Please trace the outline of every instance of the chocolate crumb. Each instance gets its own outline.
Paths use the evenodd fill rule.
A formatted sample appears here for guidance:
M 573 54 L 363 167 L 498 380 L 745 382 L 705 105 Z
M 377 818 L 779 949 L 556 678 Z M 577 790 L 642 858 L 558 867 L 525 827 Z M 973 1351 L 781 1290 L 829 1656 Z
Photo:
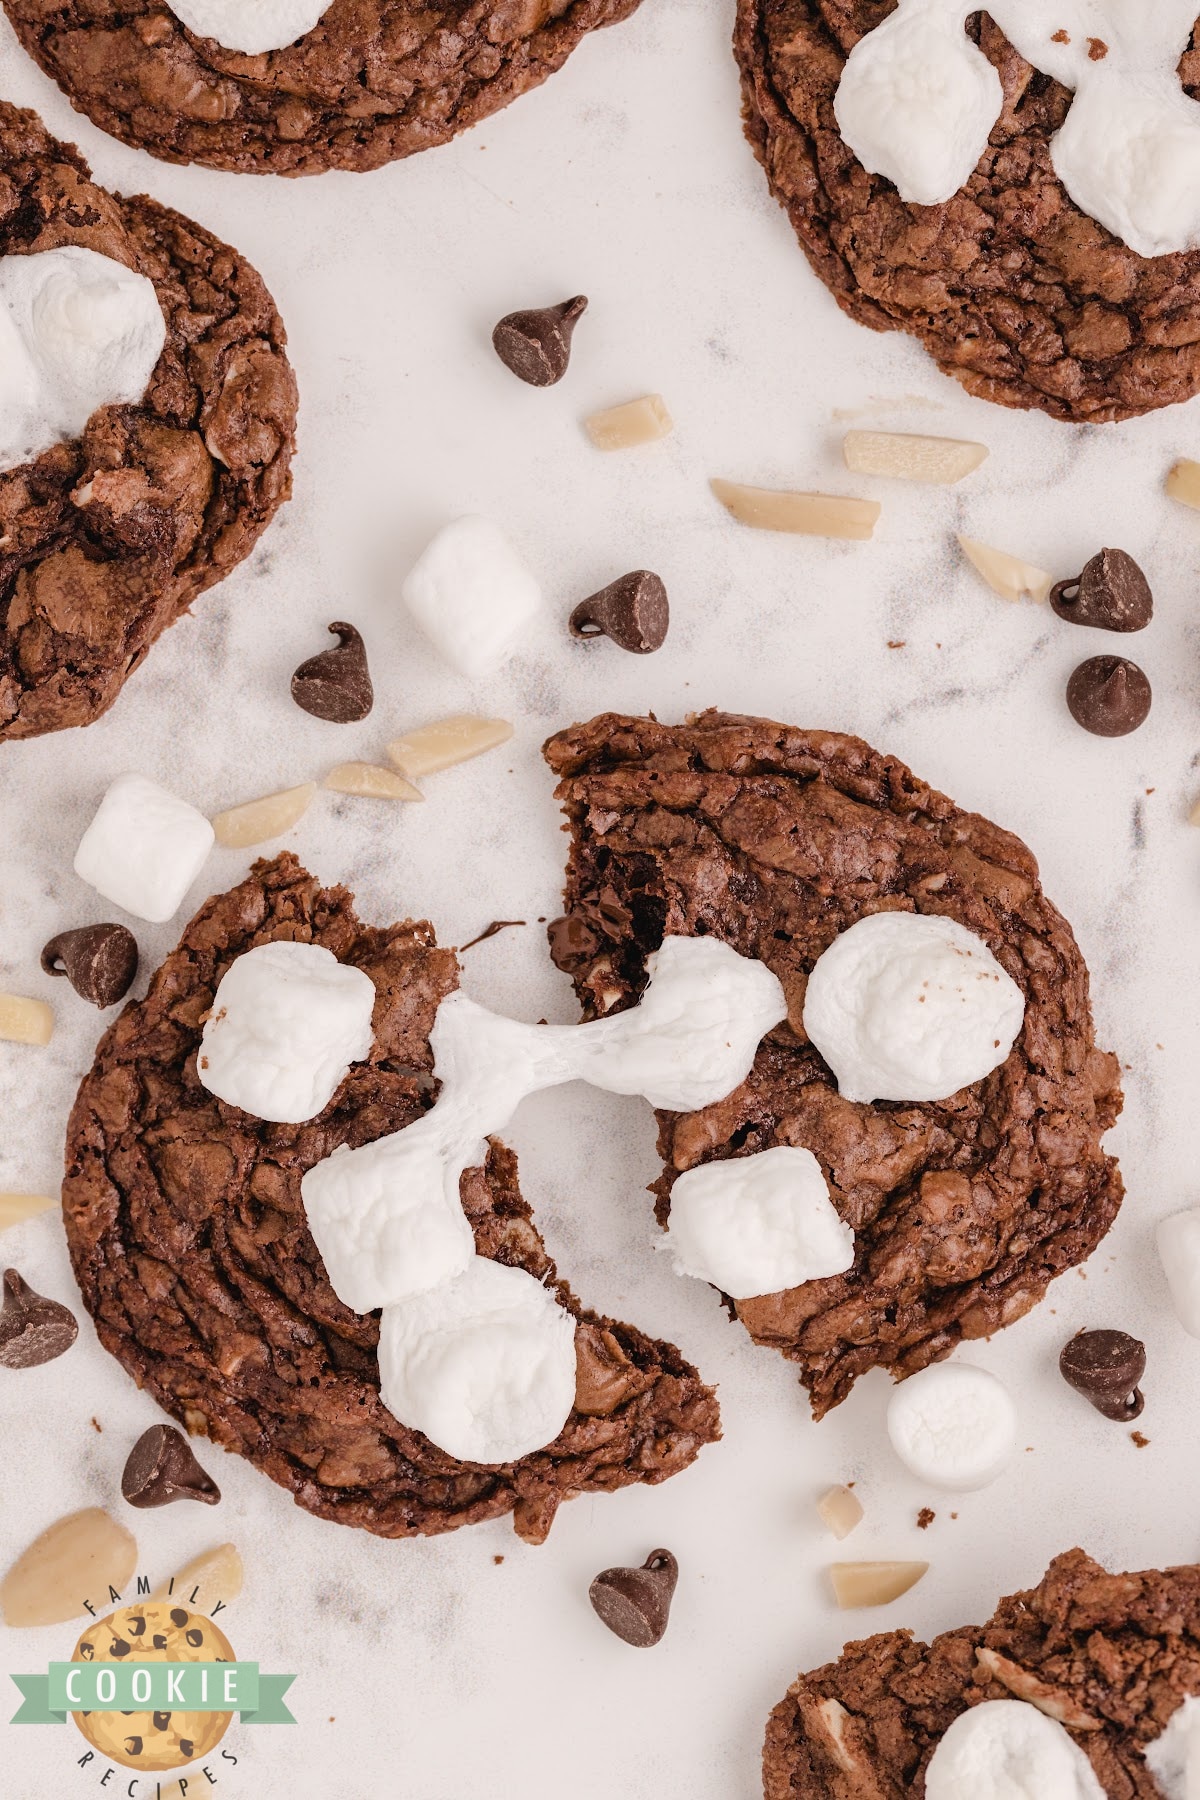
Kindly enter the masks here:
M 1088 52 L 1090 60 L 1097 61 L 1102 60 L 1108 56 L 1108 45 L 1101 39 L 1089 36 L 1088 41 Z
M 459 954 L 479 944 L 492 938 L 506 929 L 526 926 L 526 920 L 493 920 L 488 926 L 475 937 L 459 947 Z
M 497 1554 L 493 1556 L 493 1561 L 496 1566 L 502 1565 L 506 1558 L 501 1554 Z
M 97 1433 L 102 1433 L 102 1427 L 94 1415 L 89 1422 Z
M 1149 1447 L 1151 1441 L 1139 1430 L 1134 1430 L 1130 1434 L 1132 1440 L 1136 1447 L 1140 1449 Z
M 918 1514 L 916 1522 L 918 1528 L 925 1531 L 934 1521 L 936 1517 L 935 1511 L 928 1507 L 923 1507 Z
M 1060 29 L 1052 33 L 1051 42 L 1067 45 L 1071 42 L 1068 32 L 1064 29 Z

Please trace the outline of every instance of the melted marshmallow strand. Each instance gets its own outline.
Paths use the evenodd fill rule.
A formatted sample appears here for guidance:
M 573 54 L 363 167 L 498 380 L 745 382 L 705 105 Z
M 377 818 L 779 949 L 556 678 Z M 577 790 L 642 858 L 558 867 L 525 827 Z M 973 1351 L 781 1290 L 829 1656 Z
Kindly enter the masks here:
M 1067 121 L 1051 142 L 1054 169 L 1075 204 L 1142 256 L 1151 257 L 1200 247 L 1200 107 L 1184 92 L 1177 69 L 1196 22 L 1194 0 L 1156 0 L 1152 7 L 1131 6 L 1128 0 L 1066 0 L 1051 12 L 1041 0 L 994 0 L 987 10 L 1024 59 L 1075 93 Z M 921 205 L 943 204 L 964 187 L 984 154 L 1005 101 L 1000 78 L 981 50 L 964 33 L 965 20 L 976 9 L 962 0 L 901 0 L 897 9 L 858 42 L 847 61 L 834 104 L 839 131 L 866 169 L 892 180 L 904 200 Z
M 1105 1793 L 1088 1760 L 1062 1725 L 1027 1702 L 1011 1700 L 984 1702 L 955 1718 L 936 1748 L 925 1774 L 925 1800 L 1106 1800 Z
M 983 1078 L 1005 1061 L 1024 1023 L 1024 997 L 981 938 L 950 918 L 885 911 L 868 916 L 844 931 L 821 955 L 808 978 L 803 1017 L 806 1032 L 836 1076 L 841 1094 L 851 1101 L 935 1102 Z
M 138 403 L 144 396 L 165 344 L 166 324 L 153 283 L 116 260 L 77 245 L 0 259 L 0 472 L 28 463 L 56 444 L 80 436 L 94 412 L 105 406 Z
M 198 36 L 212 39 L 227 49 L 251 55 L 287 48 L 314 29 L 329 8 L 333 0 L 169 0 L 170 9 L 187 28 Z

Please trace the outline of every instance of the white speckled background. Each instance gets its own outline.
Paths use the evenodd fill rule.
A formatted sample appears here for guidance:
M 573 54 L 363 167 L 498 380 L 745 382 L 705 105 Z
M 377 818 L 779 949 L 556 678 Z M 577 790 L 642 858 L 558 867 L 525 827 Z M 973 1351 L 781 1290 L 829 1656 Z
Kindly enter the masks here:
M 798 1669 L 834 1656 L 845 1637 L 904 1623 L 926 1634 L 979 1617 L 1075 1541 L 1118 1568 L 1200 1555 L 1194 1398 L 1200 1351 L 1173 1322 L 1152 1244 L 1154 1219 L 1200 1197 L 1193 1124 L 1200 1048 L 1200 835 L 1185 820 L 1200 785 L 1195 591 L 1200 521 L 1160 494 L 1171 460 L 1200 452 L 1200 420 L 1180 409 L 1125 428 L 1073 429 L 969 401 L 904 339 L 871 335 L 843 319 L 806 266 L 740 134 L 727 5 L 648 0 L 633 22 L 590 41 L 549 85 L 455 145 L 374 175 L 286 183 L 165 167 L 94 132 L 0 31 L 0 90 L 82 145 L 103 183 L 170 201 L 236 243 L 264 273 L 287 322 L 303 400 L 295 497 L 253 558 L 172 632 L 98 726 L 0 750 L 0 988 L 47 995 L 60 1021 L 48 1051 L 0 1045 L 0 1189 L 55 1191 L 68 1106 L 101 1029 L 96 1013 L 37 970 L 37 951 L 54 931 L 101 915 L 70 867 L 77 840 L 110 777 L 136 767 L 209 810 L 306 778 L 347 755 L 375 757 L 395 728 L 470 705 L 517 721 L 511 750 L 429 781 L 427 804 L 407 810 L 324 796 L 289 840 L 320 876 L 356 886 L 366 918 L 429 915 L 452 943 L 499 917 L 554 915 L 565 846 L 537 746 L 551 729 L 609 706 L 676 716 L 708 702 L 858 732 L 1029 840 L 1091 963 L 1100 1036 L 1128 1065 L 1126 1113 L 1115 1136 L 1130 1194 L 1118 1226 L 1086 1272 L 1066 1276 L 1037 1313 L 972 1355 L 1010 1381 L 1022 1415 L 1021 1453 L 987 1494 L 941 1501 L 912 1482 L 885 1448 L 881 1376 L 815 1429 L 786 1365 L 729 1327 L 711 1290 L 674 1279 L 653 1251 L 654 1125 L 644 1105 L 574 1088 L 527 1103 L 510 1134 L 549 1244 L 584 1300 L 675 1339 L 721 1389 L 726 1439 L 675 1482 L 566 1506 L 545 1548 L 526 1549 L 503 1522 L 427 1543 L 385 1543 L 312 1520 L 245 1463 L 209 1450 L 223 1504 L 134 1515 L 119 1498 L 119 1474 L 131 1440 L 159 1415 L 84 1328 L 68 1358 L 0 1378 L 0 1568 L 55 1516 L 91 1503 L 110 1507 L 138 1531 L 143 1569 L 155 1578 L 222 1537 L 241 1546 L 248 1583 L 225 1618 L 238 1655 L 295 1673 L 296 1729 L 231 1730 L 238 1766 L 212 1762 L 221 1800 L 756 1800 L 763 1721 Z M 1101 542 L 1128 547 L 1148 568 L 1159 616 L 1131 648 L 1156 686 L 1152 719 L 1134 738 L 1104 743 L 1075 728 L 1061 699 L 1070 668 L 1114 642 L 993 598 L 956 556 L 958 528 L 1070 575 Z M 501 517 L 546 585 L 545 628 L 499 676 L 469 690 L 415 638 L 395 598 L 405 566 L 437 525 L 469 508 Z M 879 494 L 885 513 L 872 544 L 836 546 L 743 531 L 708 496 L 708 475 Z M 992 459 L 951 492 L 853 481 L 840 465 L 839 436 L 847 419 L 983 438 Z M 1150 1347 L 1145 1451 L 1066 1390 L 1054 1371 L 1058 1346 L 1081 1323 L 1134 1330 Z M 869 1514 L 848 1553 L 929 1557 L 932 1571 L 907 1600 L 879 1614 L 837 1615 L 824 1571 L 837 1550 L 813 1516 L 823 1486 L 855 1479 Z M 645 660 L 569 641 L 562 621 L 576 599 L 640 564 L 662 572 L 675 610 L 668 646 Z M 633 1652 L 599 1627 L 585 1599 L 591 1575 L 664 1542 L 684 1568 L 668 1638 L 652 1653 Z M 488 332 L 501 312 L 583 290 L 592 298 L 568 379 L 547 393 L 522 388 L 492 356 Z M 362 726 L 324 726 L 292 706 L 287 677 L 343 615 L 367 636 L 378 704 Z M 0 1788 L 5 1800 L 72 1800 L 102 1787 L 73 1729 L 7 1727 L 18 1696 L 7 1680 L 0 1704 Z M 468 990 L 528 1018 L 574 1016 L 536 925 L 470 951 Z M 586 412 L 650 389 L 665 394 L 678 428 L 662 446 L 602 458 L 579 430 Z M 50 1214 L 6 1235 L 1 1253 L 43 1291 L 74 1298 L 61 1227 Z M 0 1635 L 0 1669 L 30 1671 L 71 1653 L 72 1627 Z M 249 857 L 217 852 L 190 899 L 239 878 Z M 178 928 L 137 927 L 148 972 Z

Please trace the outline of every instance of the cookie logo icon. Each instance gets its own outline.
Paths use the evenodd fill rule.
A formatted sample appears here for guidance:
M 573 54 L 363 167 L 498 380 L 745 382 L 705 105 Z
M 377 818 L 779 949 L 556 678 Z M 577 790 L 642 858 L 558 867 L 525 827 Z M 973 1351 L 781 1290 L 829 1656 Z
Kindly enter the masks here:
M 149 1602 L 123 1608 L 90 1626 L 76 1644 L 71 1661 L 90 1664 L 235 1664 L 236 1660 L 228 1639 L 212 1620 L 169 1602 Z M 221 1712 L 165 1707 L 136 1712 L 81 1710 L 72 1714 L 78 1729 L 93 1748 L 112 1761 L 140 1771 L 157 1772 L 178 1769 L 210 1754 L 224 1736 L 234 1716 L 232 1711 Z M 150 1675 L 141 1684 L 134 1678 L 130 1697 L 152 1692 Z M 102 1678 L 97 1676 L 97 1692 L 103 1693 Z

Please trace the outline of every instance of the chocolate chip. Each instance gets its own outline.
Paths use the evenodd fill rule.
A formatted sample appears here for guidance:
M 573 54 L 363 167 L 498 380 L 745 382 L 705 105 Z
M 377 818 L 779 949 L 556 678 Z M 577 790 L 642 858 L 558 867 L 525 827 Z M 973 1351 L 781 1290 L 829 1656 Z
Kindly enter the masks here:
M 126 1753 L 132 1756 L 137 1756 L 142 1753 L 143 1745 L 143 1739 L 139 1736 L 132 1736 L 124 1740 L 124 1745 Z
M 120 1639 L 114 1639 L 110 1646 L 110 1656 L 115 1659 L 121 1659 L 130 1654 L 131 1647 L 129 1643 Z
M 1083 1330 L 1068 1342 L 1060 1354 L 1060 1371 L 1065 1380 L 1107 1418 L 1126 1423 L 1138 1417 L 1144 1408 L 1144 1399 L 1139 1386 L 1146 1367 L 1145 1346 L 1129 1334 L 1113 1330 Z
M 1117 738 L 1134 731 L 1144 722 L 1150 711 L 1152 696 L 1149 680 L 1141 668 L 1127 659 L 1105 655 L 1091 658 L 1079 665 L 1070 678 L 1066 695 L 1068 707 L 1077 723 L 1092 734 Z
M 678 1578 L 678 1565 L 674 1556 L 664 1548 L 651 1553 L 641 1568 L 612 1568 L 604 1571 L 593 1580 L 589 1592 L 592 1606 L 605 1625 L 625 1642 L 635 1647 L 651 1647 L 659 1642 L 667 1629 L 671 1603 Z
M 178 1499 L 194 1499 L 210 1505 L 220 1501 L 220 1490 L 200 1465 L 182 1433 L 175 1427 L 161 1424 L 150 1427 L 137 1441 L 129 1455 L 122 1476 L 122 1494 L 129 1504 L 144 1509 L 159 1507 Z M 172 1610 L 171 1619 L 178 1625 L 186 1624 L 188 1615 Z
M 180 1738 L 179 1743 L 179 1751 L 186 1759 L 191 1759 L 193 1755 L 194 1747 L 193 1741 L 185 1738 Z
M 667 635 L 669 623 L 669 604 L 665 585 L 657 575 L 645 570 L 633 571 L 580 603 L 571 614 L 568 625 L 572 635 L 580 639 L 605 635 L 623 649 L 636 654 L 647 654 L 660 648 Z
M 154 1634 L 152 1641 L 153 1647 L 157 1649 L 165 1649 L 167 1646 L 167 1639 L 165 1635 L 159 1634 Z
M 170 1711 L 157 1711 L 152 1714 L 152 1722 L 154 1729 L 161 1731 L 168 1729 L 171 1717 Z
M 198 1629 L 189 1629 L 185 1634 L 185 1640 L 192 1648 L 198 1648 L 202 1646 L 203 1642 L 203 1632 Z
M 1116 632 L 1139 631 L 1150 623 L 1153 612 L 1153 597 L 1146 577 L 1132 557 L 1122 550 L 1106 548 L 1090 559 L 1078 577 L 1058 583 L 1051 589 L 1050 602 L 1056 614 L 1069 622 Z
M 355 627 L 345 622 L 330 623 L 329 631 L 339 638 L 338 645 L 320 653 L 301 664 L 292 676 L 291 691 L 295 703 L 309 714 L 327 721 L 340 723 L 361 721 L 371 712 L 374 696 L 363 639 Z
M 127 1627 L 131 1636 L 140 1637 L 144 1635 L 146 1630 L 146 1621 L 144 1617 L 134 1616 L 129 1619 Z
M 124 997 L 135 978 L 139 957 L 137 940 L 125 926 L 114 923 L 102 923 L 63 932 L 49 941 L 42 950 L 40 960 L 43 971 L 52 976 L 66 976 L 81 997 L 99 1008 L 111 1007 Z
M 15 1369 L 32 1368 L 54 1360 L 70 1349 L 78 1334 L 78 1324 L 72 1312 L 64 1305 L 39 1295 L 27 1285 L 14 1268 L 4 1270 L 3 1281 L 4 1303 L 0 1315 L 0 1367 Z
M 178 1628 L 186 1626 L 190 1616 L 185 1609 L 178 1608 L 173 1608 L 170 1612 L 170 1618 L 172 1623 Z
M 497 354 L 508 369 L 529 385 L 544 387 L 557 383 L 567 371 L 573 332 L 588 303 L 586 296 L 577 296 L 559 305 L 543 309 L 518 311 L 504 317 L 494 328 L 492 340 Z

